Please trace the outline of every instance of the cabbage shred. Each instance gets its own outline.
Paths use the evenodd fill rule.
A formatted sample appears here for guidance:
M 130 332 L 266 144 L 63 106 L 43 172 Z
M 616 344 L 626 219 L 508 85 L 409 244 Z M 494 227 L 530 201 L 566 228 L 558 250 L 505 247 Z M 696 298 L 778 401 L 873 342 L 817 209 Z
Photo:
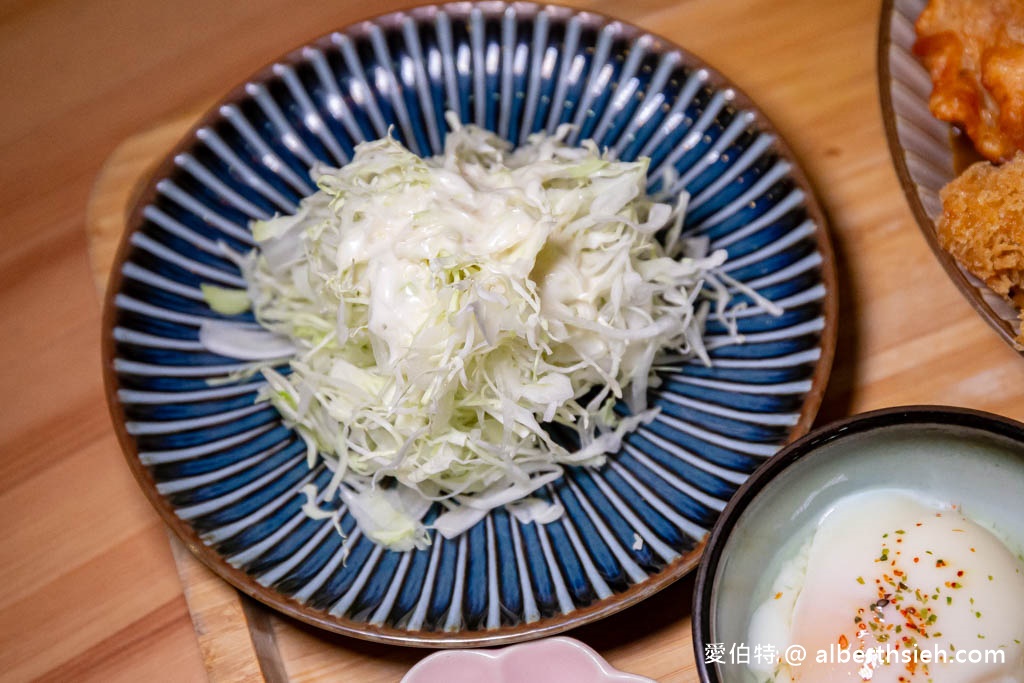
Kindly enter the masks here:
M 517 149 L 483 128 L 453 125 L 442 155 L 421 159 L 390 137 L 359 145 L 352 162 L 339 169 L 318 166 L 313 172 L 320 190 L 302 201 L 298 213 L 252 224 L 260 249 L 240 258 L 255 316 L 264 328 L 294 350 L 287 375 L 263 367 L 267 385 L 262 395 L 306 441 L 310 467 L 323 459 L 334 475 L 319 497 L 328 504 L 340 498 L 368 537 L 398 551 L 429 543 L 424 517 L 434 501 L 443 507 L 431 526 L 449 538 L 471 527 L 492 508 L 524 500 L 560 476 L 565 465 L 600 466 L 627 433 L 654 416 L 644 402 L 648 387 L 658 384 L 653 369 L 667 357 L 708 359 L 701 336 L 708 313 L 729 323 L 727 280 L 719 270 L 726 253 L 706 253 L 706 240 L 681 238 L 685 198 L 672 207 L 646 195 L 648 161 L 622 162 L 603 156 L 592 141 L 575 148 L 563 142 L 568 130 L 535 135 Z M 623 398 L 633 414 L 621 419 L 611 408 Z M 546 521 L 558 516 L 541 505 L 534 517 Z M 576 439 L 553 439 L 552 423 Z M 311 499 L 306 508 L 324 514 Z

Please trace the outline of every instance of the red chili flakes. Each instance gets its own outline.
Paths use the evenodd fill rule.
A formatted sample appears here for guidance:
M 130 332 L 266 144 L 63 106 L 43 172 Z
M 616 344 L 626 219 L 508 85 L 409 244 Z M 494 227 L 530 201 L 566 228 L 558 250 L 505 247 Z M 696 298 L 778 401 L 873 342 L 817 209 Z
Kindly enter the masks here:
M 840 647 L 845 650 L 849 647 L 849 642 L 845 634 L 839 636 L 838 643 Z

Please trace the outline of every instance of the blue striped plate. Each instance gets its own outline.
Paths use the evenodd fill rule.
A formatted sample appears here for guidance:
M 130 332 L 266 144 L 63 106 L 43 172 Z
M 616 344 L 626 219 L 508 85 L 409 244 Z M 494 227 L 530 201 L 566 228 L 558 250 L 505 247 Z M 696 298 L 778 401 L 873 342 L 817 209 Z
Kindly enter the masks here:
M 320 38 L 265 68 L 209 112 L 155 173 L 132 213 L 109 289 L 105 325 L 105 367 L 113 418 L 129 463 L 157 510 L 200 559 L 236 587 L 287 614 L 333 631 L 395 644 L 451 646 L 507 643 L 566 630 L 636 603 L 689 572 L 698 563 L 706 534 L 737 487 L 783 444 L 807 431 L 820 402 L 834 350 L 836 315 L 834 267 L 822 215 L 793 156 L 749 100 L 696 58 L 658 37 L 605 17 L 558 7 L 490 2 L 425 7 L 381 17 Z M 549 525 L 523 524 L 499 509 L 460 537 L 406 553 L 384 550 L 361 535 L 349 514 L 341 521 L 348 538 L 300 511 L 304 483 L 324 484 L 330 475 L 321 467 L 307 469 L 303 444 L 268 404 L 253 402 L 262 379 L 231 381 L 225 377 L 241 364 L 205 351 L 196 339 L 199 324 L 216 315 L 202 302 L 200 283 L 242 286 L 240 272 L 222 255 L 221 242 L 239 251 L 253 248 L 248 221 L 294 210 L 301 197 L 315 190 L 308 171 L 316 161 L 344 165 L 358 142 L 392 133 L 419 154 L 440 152 L 447 109 L 515 141 L 568 121 L 576 125 L 573 141 L 593 138 L 622 158 L 651 157 L 651 184 L 668 181 L 691 194 L 686 228 L 729 252 L 728 272 L 786 308 L 777 318 L 753 304 L 738 317 L 745 344 L 733 344 L 717 322 L 707 326 L 714 367 L 686 363 L 672 369 L 649 398 L 662 415 L 638 431 L 601 470 L 575 469 L 544 492 L 567 509 L 562 519 Z

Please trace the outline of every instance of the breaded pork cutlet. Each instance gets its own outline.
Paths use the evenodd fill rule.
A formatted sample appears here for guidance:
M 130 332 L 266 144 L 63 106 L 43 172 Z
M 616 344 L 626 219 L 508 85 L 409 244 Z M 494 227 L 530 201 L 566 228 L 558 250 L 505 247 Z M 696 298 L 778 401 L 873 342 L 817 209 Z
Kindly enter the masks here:
M 1024 152 L 1004 164 L 998 167 L 983 161 L 973 164 L 940 192 L 944 212 L 937 225 L 937 234 L 940 245 L 971 273 L 980 279 L 992 290 L 1015 304 L 1021 311 L 1022 326 L 1017 340 L 1024 345 Z

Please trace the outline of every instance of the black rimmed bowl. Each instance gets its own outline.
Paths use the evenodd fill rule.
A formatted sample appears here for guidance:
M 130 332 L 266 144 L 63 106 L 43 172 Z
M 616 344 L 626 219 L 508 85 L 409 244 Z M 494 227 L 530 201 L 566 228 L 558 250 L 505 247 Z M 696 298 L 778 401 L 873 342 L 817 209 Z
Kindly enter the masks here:
M 791 444 L 749 478 L 726 507 L 712 531 L 696 580 L 693 608 L 693 641 L 701 680 L 710 683 L 748 683 L 757 680 L 744 664 L 732 662 L 727 650 L 733 644 L 745 644 L 753 611 L 766 598 L 772 566 L 777 568 L 788 550 L 797 548 L 824 513 L 841 498 L 873 488 L 903 489 L 956 503 L 979 520 L 998 520 L 1001 533 L 1020 550 L 1024 543 L 1024 424 L 993 414 L 967 409 L 936 406 L 909 406 L 869 412 L 825 426 Z M 721 663 L 707 663 L 708 645 L 724 643 L 727 651 Z

